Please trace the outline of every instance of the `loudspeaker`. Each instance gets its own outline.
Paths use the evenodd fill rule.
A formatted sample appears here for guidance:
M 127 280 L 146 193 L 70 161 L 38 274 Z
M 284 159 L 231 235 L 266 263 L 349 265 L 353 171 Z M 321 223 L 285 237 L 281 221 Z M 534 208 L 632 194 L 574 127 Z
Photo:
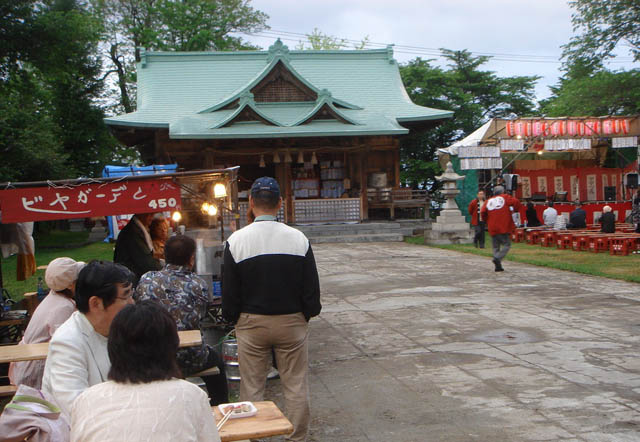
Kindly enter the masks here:
M 567 191 L 564 191 L 560 192 L 555 192 L 554 197 L 555 198 L 553 198 L 555 202 L 566 202 L 568 199 L 568 193 Z
M 513 191 L 514 193 L 517 189 L 518 185 L 518 175 L 516 174 L 504 174 L 503 177 L 505 185 L 505 189 L 508 191 Z
M 625 176 L 625 187 L 633 189 L 635 189 L 639 187 L 639 174 L 637 173 L 627 173 Z
M 605 201 L 615 201 L 616 199 L 616 186 L 607 186 L 605 187 L 604 188 L 604 197 Z
M 530 200 L 532 201 L 539 202 L 543 202 L 547 201 L 547 195 L 544 193 L 535 193 L 531 196 Z

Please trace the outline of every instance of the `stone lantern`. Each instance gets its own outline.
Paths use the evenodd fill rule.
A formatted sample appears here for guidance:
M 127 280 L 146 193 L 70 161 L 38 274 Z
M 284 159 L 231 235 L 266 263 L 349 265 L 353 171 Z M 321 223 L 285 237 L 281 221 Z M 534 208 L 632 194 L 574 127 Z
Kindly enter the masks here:
M 460 191 L 457 187 L 457 182 L 465 179 L 465 177 L 457 174 L 453 169 L 452 163 L 448 161 L 445 172 L 441 175 L 436 177 L 437 180 L 443 182 L 443 186 L 441 193 L 445 196 L 446 200 L 436 221 L 432 224 L 431 231 L 425 232 L 425 244 L 468 244 L 473 242 L 473 233 L 468 222 L 462 214 L 455 201 L 455 197 Z

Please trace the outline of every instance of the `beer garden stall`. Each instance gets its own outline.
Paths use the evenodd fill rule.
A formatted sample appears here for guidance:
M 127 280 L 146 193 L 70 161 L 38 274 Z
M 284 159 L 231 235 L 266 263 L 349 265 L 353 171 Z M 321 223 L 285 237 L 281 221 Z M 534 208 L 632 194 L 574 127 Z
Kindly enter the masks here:
M 162 212 L 169 216 L 174 226 L 184 225 L 187 233 L 200 230 L 209 230 L 216 227 L 224 228 L 221 221 L 223 213 L 231 214 L 233 229 L 238 227 L 237 177 L 238 167 L 222 169 L 199 170 L 151 175 L 139 175 L 115 177 L 88 178 L 39 182 L 13 182 L 0 184 L 0 223 L 6 224 L 68 219 L 104 217 L 125 214 Z M 2 269 L 0 264 L 0 288 L 3 288 Z M 35 266 L 29 274 L 35 273 Z M 221 238 L 225 235 L 222 229 Z
M 439 150 L 440 161 L 451 159 L 461 172 L 468 174 L 473 178 L 464 183 L 466 199 L 458 202 L 465 207 L 479 189 L 490 190 L 498 179 L 503 179 L 508 190 L 521 200 L 534 202 L 540 220 L 546 201 L 554 201 L 559 214 L 569 215 L 579 200 L 587 213 L 587 223 L 593 223 L 598 219 L 605 204 L 610 205 L 617 216 L 617 222 L 624 222 L 631 212 L 631 200 L 638 185 L 638 171 L 640 120 L 637 116 L 595 117 L 492 119 L 467 137 L 447 148 Z M 525 219 L 523 208 L 520 219 Z
M 402 199 L 406 206 L 427 206 L 426 190 L 400 189 L 399 139 L 411 131 L 431 129 L 443 120 L 452 116 L 452 112 L 413 105 L 405 90 L 391 49 L 368 50 L 290 51 L 279 39 L 266 51 L 216 52 L 143 52 L 137 68 L 137 108 L 135 112 L 105 119 L 114 134 L 124 144 L 138 147 L 146 163 L 176 163 L 185 170 L 202 167 L 221 168 L 231 165 L 241 166 L 238 184 L 240 219 L 244 223 L 250 182 L 261 176 L 274 176 L 281 185 L 284 202 L 280 220 L 290 223 L 358 222 L 368 219 L 370 207 L 383 207 L 394 198 Z

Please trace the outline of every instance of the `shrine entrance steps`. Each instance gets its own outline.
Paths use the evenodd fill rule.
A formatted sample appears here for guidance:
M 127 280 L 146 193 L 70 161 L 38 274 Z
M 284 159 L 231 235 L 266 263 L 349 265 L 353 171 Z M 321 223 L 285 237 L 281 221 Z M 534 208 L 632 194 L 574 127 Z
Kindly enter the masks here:
M 354 243 L 377 242 L 403 242 L 405 237 L 423 234 L 425 229 L 430 229 L 430 223 L 423 220 L 401 220 L 403 221 L 377 222 L 367 222 L 355 224 L 333 224 L 311 225 L 293 225 L 293 227 L 303 232 L 309 239 L 312 244 L 327 243 Z

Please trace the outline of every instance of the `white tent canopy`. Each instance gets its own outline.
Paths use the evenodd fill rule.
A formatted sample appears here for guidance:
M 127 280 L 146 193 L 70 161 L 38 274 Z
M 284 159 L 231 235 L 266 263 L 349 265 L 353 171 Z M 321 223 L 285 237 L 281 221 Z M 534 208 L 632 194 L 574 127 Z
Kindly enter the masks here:
M 443 154 L 458 155 L 458 147 L 474 147 L 479 146 L 481 141 L 485 138 L 493 122 L 493 118 L 486 122 L 486 123 L 469 135 L 463 139 L 458 141 L 446 148 L 438 149 L 438 155 Z

